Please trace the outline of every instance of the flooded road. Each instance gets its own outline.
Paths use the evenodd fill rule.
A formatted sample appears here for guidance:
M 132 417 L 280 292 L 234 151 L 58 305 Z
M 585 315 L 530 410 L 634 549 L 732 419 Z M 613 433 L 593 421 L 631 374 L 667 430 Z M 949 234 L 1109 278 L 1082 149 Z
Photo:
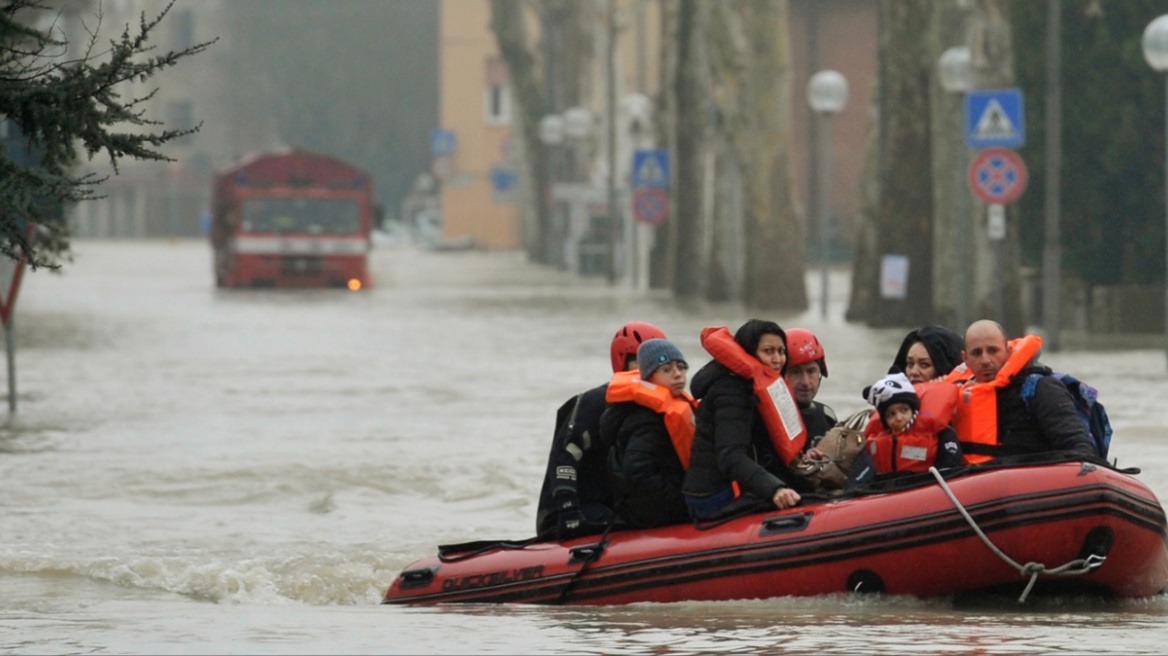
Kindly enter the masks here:
M 407 608 L 378 606 L 383 590 L 404 566 L 449 542 L 530 536 L 556 408 L 564 399 L 609 377 L 608 341 L 618 325 L 633 319 L 655 322 L 679 345 L 695 369 L 709 359 L 697 342 L 704 325 L 737 325 L 754 315 L 733 304 L 679 308 L 661 293 L 642 294 L 528 264 L 516 253 L 431 253 L 398 246 L 374 251 L 375 288 L 365 291 L 218 291 L 212 284 L 210 248 L 203 242 L 82 242 L 64 274 L 26 273 L 15 315 L 18 411 L 0 429 L 0 650 L 6 653 L 736 653 L 900 653 L 927 645 L 930 653 L 1161 653 L 1168 638 L 1168 600 L 1105 603 L 1081 598 L 969 608 L 943 600 L 821 598 L 704 604 L 654 604 L 586 609 L 510 606 Z M 1168 497 L 1168 371 L 1163 350 L 1050 353 L 1047 364 L 1074 372 L 1099 387 L 1117 431 L 1111 452 L 1163 498 Z M 859 390 L 884 373 L 905 330 L 872 330 L 841 321 L 846 278 L 831 283 L 835 302 L 825 323 L 816 308 L 794 316 L 768 316 L 786 327 L 810 327 L 825 344 L 831 372 L 820 395 L 841 417 L 864 406 Z

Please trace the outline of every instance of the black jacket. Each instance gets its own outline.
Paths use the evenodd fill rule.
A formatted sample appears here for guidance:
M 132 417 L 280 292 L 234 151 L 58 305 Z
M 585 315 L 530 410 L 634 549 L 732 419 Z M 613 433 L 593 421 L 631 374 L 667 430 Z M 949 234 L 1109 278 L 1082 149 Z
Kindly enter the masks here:
M 795 480 L 776 453 L 757 407 L 758 402 L 750 380 L 734 374 L 722 364 L 712 359 L 692 377 L 691 386 L 693 394 L 700 402 L 695 413 L 696 431 L 692 450 L 690 467 L 686 475 L 683 490 L 688 495 L 704 497 L 724 491 L 736 480 L 744 493 L 769 502 L 779 488 L 792 486 L 786 481 Z
M 556 530 L 561 511 L 582 512 L 584 520 L 593 526 L 585 526 L 581 533 L 600 533 L 611 517 L 612 497 L 607 474 L 607 446 L 600 444 L 600 418 L 608 404 L 605 399 L 608 384 L 606 383 L 569 399 L 557 411 L 555 427 L 537 512 L 537 534 L 543 534 Z
M 1075 410 L 1074 401 L 1064 384 L 1053 376 L 1050 368 L 1036 363 L 1021 370 L 1007 385 L 996 390 L 997 406 L 998 447 L 997 456 L 1021 455 L 1053 451 L 1070 451 L 1097 458 L 1098 454 L 1087 428 Z M 1028 406 L 1021 393 L 1024 381 L 1032 373 L 1044 374 L 1037 382 L 1034 395 Z
M 689 522 L 689 516 L 681 490 L 685 472 L 665 425 L 664 416 L 633 401 L 610 404 L 600 419 L 600 432 L 603 442 L 609 444 L 608 469 L 616 512 L 623 519 L 626 526 L 642 528 Z
M 833 427 L 839 422 L 833 409 L 825 404 L 813 400 L 805 406 L 799 403 L 800 412 L 808 435 L 807 445 L 814 445 Z

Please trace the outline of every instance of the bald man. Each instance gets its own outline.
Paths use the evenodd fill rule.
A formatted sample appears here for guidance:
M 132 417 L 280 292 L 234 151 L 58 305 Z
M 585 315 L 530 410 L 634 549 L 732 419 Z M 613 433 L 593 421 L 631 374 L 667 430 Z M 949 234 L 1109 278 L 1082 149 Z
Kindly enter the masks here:
M 977 463 L 1004 456 L 1032 454 L 1053 451 L 1067 451 L 1098 458 L 1098 454 L 1087 428 L 1076 412 L 1073 399 L 1063 383 L 1050 375 L 1052 370 L 1038 362 L 1041 345 L 1040 337 L 1029 335 L 1010 341 L 1000 323 L 989 320 L 979 320 L 971 324 L 965 333 L 962 357 L 972 377 L 965 383 L 954 422 L 967 462 Z M 1034 396 L 1028 405 L 1022 397 L 1022 384 L 1031 373 L 1044 374 L 1037 381 Z

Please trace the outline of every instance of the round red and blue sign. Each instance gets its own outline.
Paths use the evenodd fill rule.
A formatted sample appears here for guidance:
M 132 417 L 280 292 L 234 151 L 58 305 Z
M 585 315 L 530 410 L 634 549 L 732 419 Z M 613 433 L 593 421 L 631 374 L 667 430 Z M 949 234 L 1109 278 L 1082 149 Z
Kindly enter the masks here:
M 1020 197 L 1026 186 L 1028 179 L 1028 172 L 1022 159 L 1015 151 L 1004 148 L 990 148 L 980 152 L 971 164 L 968 173 L 968 182 L 971 189 L 982 201 L 992 204 L 1007 204 Z
M 663 223 L 668 213 L 669 198 L 667 190 L 659 187 L 637 187 L 634 192 L 633 202 L 634 216 L 637 220 L 650 225 L 659 225 Z

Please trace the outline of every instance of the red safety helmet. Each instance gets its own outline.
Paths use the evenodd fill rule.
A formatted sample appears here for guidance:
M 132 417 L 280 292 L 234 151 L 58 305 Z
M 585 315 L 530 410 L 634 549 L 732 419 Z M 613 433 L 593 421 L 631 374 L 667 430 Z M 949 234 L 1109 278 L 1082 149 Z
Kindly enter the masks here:
M 614 336 L 611 343 L 611 362 L 614 373 L 625 370 L 628 359 L 636 356 L 638 348 L 642 342 L 657 338 L 663 339 L 667 338 L 662 330 L 651 324 L 643 322 L 630 322 L 621 327 Z
M 800 328 L 786 330 L 788 356 L 787 367 L 799 366 L 812 362 L 818 362 L 821 373 L 825 378 L 828 374 L 825 357 L 825 351 L 821 343 L 811 331 Z

